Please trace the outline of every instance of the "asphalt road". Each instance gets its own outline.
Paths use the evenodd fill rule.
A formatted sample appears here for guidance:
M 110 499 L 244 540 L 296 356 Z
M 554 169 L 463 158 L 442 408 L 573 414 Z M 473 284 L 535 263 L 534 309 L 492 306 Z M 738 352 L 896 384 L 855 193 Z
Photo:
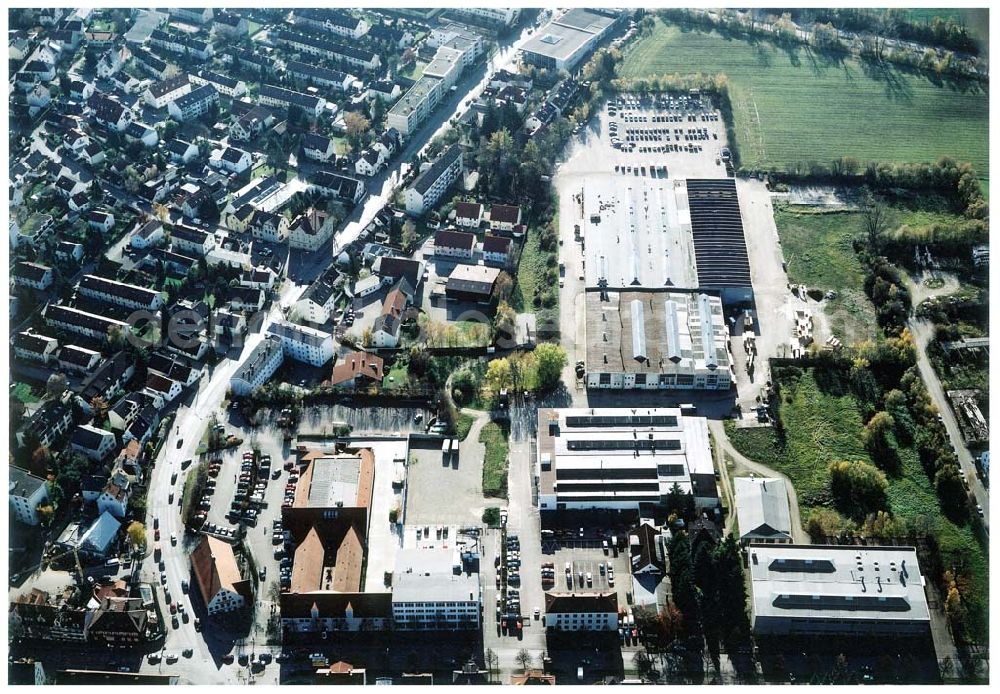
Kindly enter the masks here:
M 287 281 L 282 290 L 280 300 L 271 307 L 259 332 L 248 336 L 239 360 L 226 360 L 200 381 L 196 396 L 189 406 L 181 406 L 150 476 L 147 518 L 147 527 L 152 534 L 153 518 L 158 518 L 161 537 L 161 549 L 167 577 L 166 586 L 174 601 L 183 601 L 187 609 L 191 610 L 190 598 L 181 591 L 181 580 L 191 581 L 188 551 L 183 545 L 184 530 L 178 504 L 187 472 L 180 469 L 181 460 L 193 458 L 203 429 L 212 413 L 217 411 L 227 393 L 231 376 L 242 361 L 261 341 L 271 323 L 281 316 L 280 306 L 292 303 L 305 288 Z M 233 681 L 218 665 L 203 636 L 194 630 L 193 619 L 186 623 L 180 621 L 178 629 L 169 629 L 163 650 L 179 655 L 184 648 L 192 648 L 195 654 L 189 659 L 182 658 L 175 665 L 145 665 L 144 669 L 182 674 L 188 681 L 204 684 L 224 683 Z M 159 570 L 151 555 L 144 561 L 143 572 L 153 583 L 159 583 Z M 178 544 L 172 545 L 169 539 L 172 533 L 177 534 Z M 177 472 L 176 484 L 170 484 L 171 475 Z M 171 492 L 175 502 L 168 502 Z
M 960 428 L 940 381 L 927 356 L 927 347 L 934 334 L 934 326 L 927 321 L 911 319 L 909 324 L 917 349 L 917 365 L 932 400 L 939 411 L 963 473 L 969 482 L 971 493 L 983 510 L 983 524 L 989 530 L 989 498 L 988 493 L 977 473 L 976 465 L 963 439 Z

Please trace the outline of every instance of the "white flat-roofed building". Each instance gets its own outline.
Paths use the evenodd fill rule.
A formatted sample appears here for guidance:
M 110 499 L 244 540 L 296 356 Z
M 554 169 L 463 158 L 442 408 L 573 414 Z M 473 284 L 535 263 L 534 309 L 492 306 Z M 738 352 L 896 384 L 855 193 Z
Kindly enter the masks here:
M 284 359 L 284 352 L 282 339 L 268 335 L 257 345 L 251 353 L 237 369 L 231 378 L 230 387 L 233 393 L 238 396 L 244 396 L 249 394 L 266 383 L 281 365 Z
M 444 88 L 440 79 L 422 75 L 393 106 L 387 114 L 387 125 L 396 129 L 403 137 L 408 136 L 417 130 L 436 107 L 446 89 Z
M 719 505 L 706 418 L 682 415 L 679 408 L 574 408 L 570 409 L 539 409 L 538 414 L 537 472 L 539 479 L 539 507 L 543 512 L 578 509 L 637 509 L 640 503 L 662 503 L 675 484 L 684 492 L 692 493 L 697 509 L 714 509 Z
M 534 34 L 521 48 L 522 60 L 527 63 L 552 70 L 563 70 L 572 72 L 611 30 L 622 17 L 622 11 L 611 9 L 593 9 L 575 8 L 567 11 L 554 19 Z
M 786 486 L 781 478 L 768 478 L 756 477 L 738 477 L 733 480 L 737 516 L 740 533 L 740 541 L 744 544 L 751 542 L 769 544 L 780 543 L 791 544 L 793 540 L 791 532 L 791 520 Z
M 916 551 L 914 547 L 771 545 L 750 544 L 748 549 L 751 584 L 751 624 L 756 635 L 788 636 L 801 635 L 876 635 L 888 637 L 927 634 L 930 628 L 930 613 Z
M 587 289 L 586 294 L 586 384 L 588 389 L 681 389 L 728 390 L 734 384 L 732 360 L 728 350 L 729 334 L 720 297 L 708 294 L 662 289 L 637 289 Z
M 460 552 L 456 549 L 402 549 L 397 552 L 393 577 L 392 608 L 394 625 L 396 630 L 476 630 L 480 629 L 481 589 L 478 573 L 465 571 Z
M 305 326 L 296 324 L 281 320 L 272 323 L 267 334 L 278 337 L 282 342 L 286 357 L 315 366 L 321 366 L 332 360 L 334 349 L 333 334 Z

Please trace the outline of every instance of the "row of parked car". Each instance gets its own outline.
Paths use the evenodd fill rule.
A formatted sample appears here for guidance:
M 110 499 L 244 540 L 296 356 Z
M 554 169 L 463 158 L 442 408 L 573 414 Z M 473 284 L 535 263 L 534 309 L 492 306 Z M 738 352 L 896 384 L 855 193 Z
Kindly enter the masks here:
M 251 526 L 255 526 L 261 509 L 265 504 L 264 497 L 268 480 L 271 473 L 271 460 L 269 455 L 262 455 L 259 462 L 255 463 L 254 453 L 248 451 L 243 454 L 240 473 L 238 478 L 237 487 L 227 518 L 232 522 L 241 521 Z

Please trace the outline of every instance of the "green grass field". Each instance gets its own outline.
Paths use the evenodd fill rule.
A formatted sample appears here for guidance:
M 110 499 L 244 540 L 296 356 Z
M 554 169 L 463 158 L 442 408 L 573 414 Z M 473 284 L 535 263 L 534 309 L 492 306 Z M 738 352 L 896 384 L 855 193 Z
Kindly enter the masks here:
M 730 424 L 727 429 L 730 440 L 741 453 L 787 474 L 796 489 L 804 520 L 812 508 L 831 506 L 829 462 L 843 459 L 873 462 L 860 441 L 863 424 L 856 400 L 851 394 L 844 394 L 838 375 L 809 368 L 798 377 L 787 377 L 781 382 L 782 392 L 779 413 L 786 439 L 782 442 L 771 429 L 738 429 Z M 958 526 L 943 515 L 931 482 L 922 468 L 916 451 L 911 447 L 899 446 L 900 467 L 898 473 L 888 475 L 888 508 L 894 516 L 904 519 L 927 518 L 936 531 L 944 556 L 964 556 L 972 567 L 976 606 L 970 606 L 970 630 L 982 638 L 986 631 L 987 581 L 986 559 L 969 526 Z
M 657 75 L 724 72 L 728 77 L 739 149 L 743 166 L 784 168 L 797 162 L 829 162 L 843 155 L 865 160 L 908 162 L 931 161 L 945 155 L 972 162 L 983 179 L 988 176 L 988 94 L 975 84 L 965 91 L 890 67 L 871 68 L 853 59 L 839 61 L 801 46 L 786 50 L 765 42 L 753 43 L 658 22 L 652 35 L 637 42 L 627 51 L 620 75 L 635 78 Z
M 507 497 L 508 459 L 508 441 L 509 431 L 506 426 L 493 422 L 488 422 L 481 430 L 479 440 L 485 444 L 485 460 L 483 468 L 483 495 L 489 497 Z

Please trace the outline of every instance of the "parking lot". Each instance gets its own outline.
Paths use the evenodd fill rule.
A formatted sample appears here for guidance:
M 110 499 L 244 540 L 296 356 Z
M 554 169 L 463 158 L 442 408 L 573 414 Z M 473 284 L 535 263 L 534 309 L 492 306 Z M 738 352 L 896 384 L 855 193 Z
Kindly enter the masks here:
M 414 442 L 410 449 L 409 464 L 407 468 L 407 493 L 405 522 L 412 525 L 433 524 L 479 525 L 482 521 L 482 514 L 485 507 L 501 505 L 502 499 L 485 499 L 482 494 L 483 445 L 478 441 L 478 427 L 474 426 L 472 432 L 460 445 L 460 455 L 443 456 L 440 441 Z
M 422 433 L 432 415 L 431 410 L 421 407 L 402 405 L 381 405 L 373 403 L 363 407 L 343 405 L 327 405 L 307 407 L 303 408 L 298 425 L 298 433 L 302 436 L 320 436 L 332 434 L 336 423 L 344 423 L 350 426 L 352 434 L 404 436 L 409 433 Z

